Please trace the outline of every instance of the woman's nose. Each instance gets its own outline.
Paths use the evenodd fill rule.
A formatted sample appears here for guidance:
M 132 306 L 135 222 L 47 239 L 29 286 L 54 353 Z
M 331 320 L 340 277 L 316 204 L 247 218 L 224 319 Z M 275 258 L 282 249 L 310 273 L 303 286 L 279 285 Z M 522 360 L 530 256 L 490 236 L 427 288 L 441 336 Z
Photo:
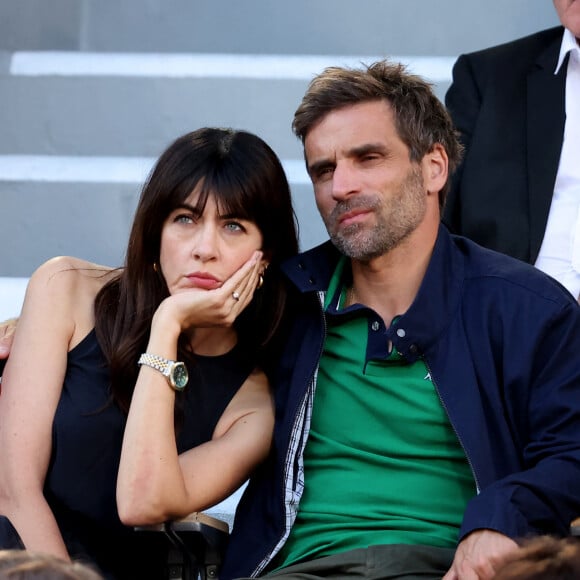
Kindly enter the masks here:
M 204 262 L 215 258 L 217 254 L 217 232 L 215 228 L 211 226 L 206 226 L 204 225 L 199 228 L 194 237 L 192 248 L 192 255 L 197 259 Z

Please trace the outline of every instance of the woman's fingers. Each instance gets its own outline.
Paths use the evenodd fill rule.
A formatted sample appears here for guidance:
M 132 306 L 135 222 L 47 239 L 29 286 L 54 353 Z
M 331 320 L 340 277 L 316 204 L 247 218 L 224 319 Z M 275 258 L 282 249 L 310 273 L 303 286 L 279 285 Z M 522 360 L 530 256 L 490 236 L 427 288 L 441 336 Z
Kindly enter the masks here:
M 262 256 L 262 252 L 256 251 L 249 260 L 228 279 L 217 292 L 224 293 L 227 297 L 228 293 L 236 303 L 240 310 L 248 304 L 258 283 L 259 271 L 261 267 L 260 262 Z
M 228 279 L 223 283 L 221 287 L 214 290 L 193 289 L 189 291 L 179 293 L 167 298 L 163 307 L 165 316 L 177 318 L 182 330 L 197 326 L 230 326 L 251 301 L 258 283 L 260 272 L 263 268 L 261 261 L 262 251 L 256 251 L 249 260 L 245 263 Z

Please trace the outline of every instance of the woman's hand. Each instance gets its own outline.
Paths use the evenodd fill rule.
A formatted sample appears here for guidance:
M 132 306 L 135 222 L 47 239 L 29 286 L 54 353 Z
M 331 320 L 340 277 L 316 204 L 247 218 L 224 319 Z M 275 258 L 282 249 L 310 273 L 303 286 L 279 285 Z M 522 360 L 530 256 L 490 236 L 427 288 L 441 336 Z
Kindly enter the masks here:
M 193 327 L 226 327 L 231 326 L 238 316 L 251 301 L 258 284 L 259 278 L 264 269 L 264 264 L 261 251 L 256 251 L 249 260 L 217 289 L 211 290 L 193 288 L 174 294 L 163 301 L 158 308 L 153 320 L 152 329 L 163 320 L 163 327 L 170 321 L 175 321 L 179 326 L 174 328 L 179 333 Z

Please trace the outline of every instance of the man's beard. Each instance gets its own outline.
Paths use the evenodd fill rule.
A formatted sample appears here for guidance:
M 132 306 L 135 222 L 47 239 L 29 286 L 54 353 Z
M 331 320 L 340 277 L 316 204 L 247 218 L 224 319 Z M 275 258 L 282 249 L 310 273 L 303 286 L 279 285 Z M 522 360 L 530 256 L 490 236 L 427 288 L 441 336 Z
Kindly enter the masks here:
M 395 195 L 390 198 L 384 198 L 379 194 L 356 195 L 352 199 L 338 203 L 330 214 L 323 218 L 330 237 L 335 246 L 345 255 L 359 261 L 366 262 L 387 253 L 396 247 L 414 231 L 424 218 L 426 211 L 426 197 L 420 168 L 412 167 Z M 377 223 L 373 226 L 362 223 L 356 223 L 340 228 L 338 220 L 343 214 L 356 209 L 372 210 Z

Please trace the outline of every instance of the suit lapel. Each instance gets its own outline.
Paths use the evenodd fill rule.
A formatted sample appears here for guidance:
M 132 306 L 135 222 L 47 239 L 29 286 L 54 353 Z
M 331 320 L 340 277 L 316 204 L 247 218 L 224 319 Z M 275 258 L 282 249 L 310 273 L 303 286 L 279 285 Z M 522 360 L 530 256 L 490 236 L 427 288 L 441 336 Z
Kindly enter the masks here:
M 530 259 L 533 264 L 539 252 L 547 221 L 563 140 L 565 117 L 565 81 L 567 60 L 554 76 L 562 38 L 558 37 L 539 57 L 530 70 L 527 81 L 527 145 L 528 185 L 530 216 Z

